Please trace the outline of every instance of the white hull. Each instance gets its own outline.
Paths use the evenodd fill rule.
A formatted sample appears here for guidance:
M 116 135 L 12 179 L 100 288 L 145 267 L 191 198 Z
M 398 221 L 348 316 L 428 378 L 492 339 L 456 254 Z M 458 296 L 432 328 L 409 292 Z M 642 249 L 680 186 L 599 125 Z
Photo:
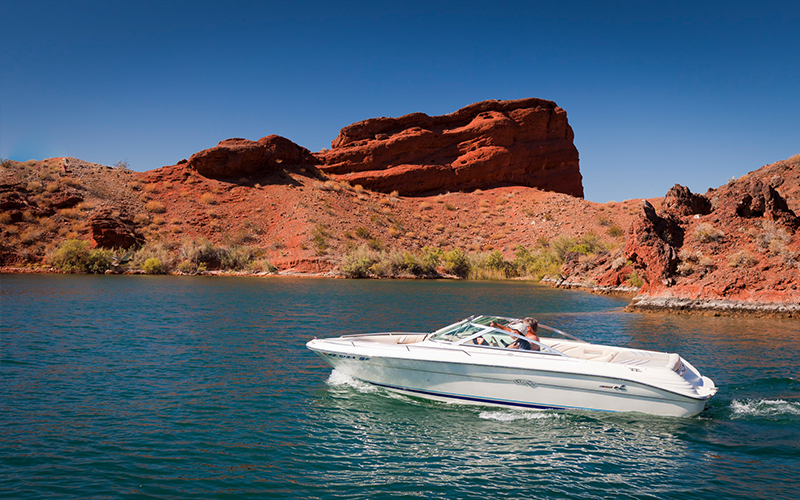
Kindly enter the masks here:
M 306 345 L 337 370 L 353 378 L 394 391 L 418 397 L 440 401 L 524 408 L 635 412 L 671 416 L 692 416 L 702 411 L 706 402 L 717 391 L 712 381 L 702 376 L 687 362 L 676 355 L 585 344 L 580 344 L 580 348 L 617 353 L 610 358 L 626 358 L 620 361 L 611 362 L 510 350 L 486 348 L 469 345 L 449 346 L 427 340 L 401 343 L 374 336 L 313 340 Z M 548 343 L 562 348 L 567 344 Z

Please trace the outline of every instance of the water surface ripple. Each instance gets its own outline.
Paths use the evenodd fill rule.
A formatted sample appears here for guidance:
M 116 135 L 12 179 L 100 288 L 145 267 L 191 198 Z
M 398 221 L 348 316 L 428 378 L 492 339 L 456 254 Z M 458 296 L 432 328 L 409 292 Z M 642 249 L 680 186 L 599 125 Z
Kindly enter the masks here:
M 800 329 L 796 321 L 637 315 L 622 313 L 623 299 L 552 289 L 528 283 L 476 283 L 433 281 L 347 281 L 283 279 L 1 275 L 0 284 L 0 498 L 442 498 L 668 498 L 794 498 L 800 489 Z M 698 417 L 686 419 L 623 414 L 512 410 L 433 403 L 384 392 L 336 373 L 304 347 L 308 339 L 357 332 L 391 330 L 428 331 L 476 312 L 537 317 L 543 322 L 595 341 L 680 353 L 720 385 L 720 392 Z

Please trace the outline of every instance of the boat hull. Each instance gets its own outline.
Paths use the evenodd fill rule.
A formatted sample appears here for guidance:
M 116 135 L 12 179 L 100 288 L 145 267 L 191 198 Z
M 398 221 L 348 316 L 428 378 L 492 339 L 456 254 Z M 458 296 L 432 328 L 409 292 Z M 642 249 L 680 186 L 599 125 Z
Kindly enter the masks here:
M 524 408 L 634 412 L 670 416 L 693 416 L 702 411 L 708 398 L 693 398 L 646 383 L 637 381 L 628 367 L 603 367 L 615 373 L 602 375 L 591 372 L 592 365 L 565 358 L 531 361 L 529 355 L 506 353 L 495 359 L 479 359 L 465 351 L 460 360 L 451 353 L 414 352 L 421 350 L 409 348 L 402 358 L 396 355 L 382 356 L 360 351 L 355 345 L 349 349 L 334 345 L 327 345 L 322 341 L 313 341 L 307 346 L 337 370 L 353 378 L 399 393 L 432 400 L 468 404 Z

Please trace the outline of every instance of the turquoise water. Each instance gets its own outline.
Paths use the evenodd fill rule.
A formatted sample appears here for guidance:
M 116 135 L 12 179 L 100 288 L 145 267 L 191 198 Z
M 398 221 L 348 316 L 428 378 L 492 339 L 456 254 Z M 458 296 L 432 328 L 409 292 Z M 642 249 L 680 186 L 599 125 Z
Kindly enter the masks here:
M 1 275 L 0 280 L 0 496 L 8 498 L 524 498 L 797 498 L 800 485 L 800 327 L 797 321 L 637 315 L 620 312 L 625 300 L 520 283 L 478 283 L 435 281 L 354 281 L 291 279 Z M 616 414 L 508 410 L 432 403 L 387 393 L 342 377 L 304 347 L 308 339 L 356 332 L 390 330 L 429 331 L 474 313 L 538 317 L 541 321 L 593 341 L 678 352 L 715 381 L 721 390 L 700 416 L 688 419 Z

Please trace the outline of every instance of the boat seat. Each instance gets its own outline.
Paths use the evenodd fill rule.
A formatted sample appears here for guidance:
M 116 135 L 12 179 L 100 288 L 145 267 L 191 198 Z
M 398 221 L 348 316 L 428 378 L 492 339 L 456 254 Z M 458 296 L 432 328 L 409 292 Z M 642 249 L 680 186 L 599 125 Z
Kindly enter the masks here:
M 616 350 L 609 349 L 596 346 L 588 346 L 584 344 L 569 344 L 553 343 L 549 346 L 569 356 L 576 358 L 604 362 L 610 362 L 618 355 Z

